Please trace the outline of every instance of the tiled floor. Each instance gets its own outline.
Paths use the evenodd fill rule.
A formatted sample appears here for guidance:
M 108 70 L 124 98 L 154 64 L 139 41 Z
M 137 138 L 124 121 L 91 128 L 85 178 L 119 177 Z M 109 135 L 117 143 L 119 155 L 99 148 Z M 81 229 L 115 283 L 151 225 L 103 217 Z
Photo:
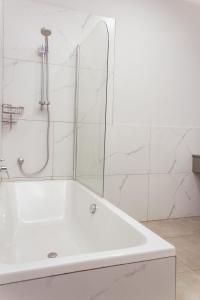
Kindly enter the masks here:
M 177 300 L 200 300 L 200 217 L 193 217 L 189 218 L 185 218 L 168 220 L 154 221 L 144 222 L 143 224 L 156 233 L 162 237 L 167 240 L 176 247 L 177 257 Z

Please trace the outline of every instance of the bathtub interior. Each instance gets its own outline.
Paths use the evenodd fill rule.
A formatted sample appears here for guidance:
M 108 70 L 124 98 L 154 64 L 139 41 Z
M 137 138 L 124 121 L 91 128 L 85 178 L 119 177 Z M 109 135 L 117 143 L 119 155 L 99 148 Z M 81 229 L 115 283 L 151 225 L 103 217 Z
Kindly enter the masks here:
M 71 256 L 79 254 L 90 253 L 128 248 L 141 245 L 145 243 L 145 237 L 105 206 L 98 196 L 94 195 L 79 184 L 73 181 L 43 181 L 33 182 L 30 181 L 26 182 L 9 182 L 5 183 L 0 186 L 0 263 L 7 264 L 14 264 L 42 260 L 48 259 L 48 253 L 56 253 L 58 257 Z M 90 205 L 94 203 L 98 206 L 95 214 L 90 214 Z

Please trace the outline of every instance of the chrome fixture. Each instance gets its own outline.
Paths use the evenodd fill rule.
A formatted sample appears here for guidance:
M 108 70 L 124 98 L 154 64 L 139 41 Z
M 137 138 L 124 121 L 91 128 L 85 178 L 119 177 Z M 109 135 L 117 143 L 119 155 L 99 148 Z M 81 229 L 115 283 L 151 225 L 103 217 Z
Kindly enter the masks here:
M 50 146 L 49 146 L 50 124 L 50 113 L 49 104 L 50 106 L 49 97 L 49 56 L 48 58 L 49 51 L 48 38 L 51 34 L 51 30 L 47 29 L 45 27 L 41 28 L 41 33 L 45 38 L 44 44 L 40 47 L 38 51 L 38 55 L 41 56 L 41 98 L 39 102 L 41 111 L 43 111 L 46 105 L 47 113 L 47 124 L 46 145 L 46 159 L 44 163 L 40 169 L 32 173 L 28 173 L 23 170 L 24 159 L 23 157 L 19 157 L 17 161 L 18 166 L 22 174 L 27 177 L 30 177 L 38 175 L 45 169 L 48 164 L 49 160 L 49 150 Z
M 23 165 L 24 161 L 25 160 L 21 157 L 19 157 L 18 160 L 19 165 Z
M 59 255 L 55 252 L 51 252 L 49 253 L 48 253 L 47 257 L 50 258 L 55 258 Z
M 41 98 L 39 102 L 42 111 L 44 109 L 44 105 L 48 105 L 50 104 L 49 99 L 49 70 L 48 55 L 49 51 L 48 38 L 51 34 L 51 30 L 47 29 L 44 27 L 42 28 L 41 29 L 41 33 L 45 38 L 45 43 L 39 48 L 38 53 L 41 57 L 42 59 L 42 63 L 41 67 L 42 71 L 41 84 Z M 45 89 L 45 84 L 46 86 L 46 92 Z
M 6 165 L 2 165 L 2 163 L 0 166 L 1 182 L 2 180 L 2 173 L 5 173 L 6 174 L 8 179 L 10 178 L 7 166 Z M 4 162 L 5 160 L 4 159 L 0 159 L 0 161 L 1 163 Z
M 97 205 L 94 203 L 92 204 L 91 204 L 89 209 L 90 213 L 90 214 L 94 215 L 95 214 L 97 209 Z
M 17 123 L 17 118 L 22 115 L 23 115 L 24 111 L 24 107 L 22 106 L 13 106 L 10 104 L 2 104 L 2 121 L 3 125 L 9 125 L 10 129 L 12 129 L 12 126 Z

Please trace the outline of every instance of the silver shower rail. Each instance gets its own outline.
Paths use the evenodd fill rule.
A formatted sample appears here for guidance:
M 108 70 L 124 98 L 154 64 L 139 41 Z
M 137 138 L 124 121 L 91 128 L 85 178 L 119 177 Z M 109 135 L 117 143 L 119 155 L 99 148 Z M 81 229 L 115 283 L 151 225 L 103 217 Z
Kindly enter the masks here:
M 40 169 L 32 173 L 28 173 L 24 171 L 23 166 L 24 162 L 24 158 L 23 157 L 19 157 L 17 161 L 18 165 L 19 168 L 22 174 L 27 177 L 31 177 L 39 175 L 47 166 L 49 161 L 50 147 L 49 143 L 50 127 L 50 113 L 49 104 L 50 106 L 49 97 L 49 61 L 48 57 L 49 51 L 48 38 L 51 34 L 51 30 L 47 29 L 44 27 L 42 28 L 41 29 L 41 33 L 45 38 L 45 42 L 39 50 L 38 53 L 41 57 L 41 99 L 39 102 L 41 111 L 43 111 L 45 106 L 46 106 L 47 110 L 47 124 L 46 145 L 46 159 L 44 163 Z
M 42 58 L 41 69 L 42 73 L 41 80 L 41 99 L 39 103 L 41 107 L 41 110 L 43 110 L 45 105 L 49 105 L 50 104 L 49 99 L 49 68 L 48 57 L 49 49 L 48 42 L 48 38 L 51 34 L 51 32 L 49 29 L 43 28 L 41 29 L 41 33 L 45 38 L 45 44 L 40 48 L 39 49 L 38 53 L 41 57 Z M 46 89 L 45 91 L 45 87 L 46 85 Z M 45 75 L 46 72 L 46 77 Z

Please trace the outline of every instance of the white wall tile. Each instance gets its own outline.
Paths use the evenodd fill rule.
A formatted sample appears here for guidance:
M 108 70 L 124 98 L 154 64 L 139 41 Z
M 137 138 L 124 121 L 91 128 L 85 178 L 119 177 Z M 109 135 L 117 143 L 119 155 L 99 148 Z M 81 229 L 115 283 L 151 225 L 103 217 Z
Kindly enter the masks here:
M 88 27 L 94 28 L 90 33 L 86 32 L 87 36 L 82 41 L 80 49 L 80 68 L 86 68 L 106 70 L 107 68 L 107 57 L 109 54 L 108 68 L 110 73 L 114 71 L 115 49 L 114 50 L 115 44 L 115 20 L 112 18 L 108 18 L 102 17 L 97 21 L 95 26 L 92 26 L 91 22 L 94 21 L 94 15 L 88 15 L 87 22 L 86 20 L 84 27 L 84 31 Z
M 70 9 L 65 8 L 62 6 L 49 5 L 43 2 L 37 3 L 33 1 L 22 0 L 18 1 L 14 0 L 7 0 L 5 8 L 5 56 L 7 57 L 25 60 L 40 61 L 37 51 L 42 44 L 44 39 L 40 33 L 40 29 L 44 26 L 52 30 L 52 34 L 49 39 L 50 47 L 50 52 L 49 59 L 51 63 L 62 64 L 68 64 L 68 58 L 71 56 L 80 37 L 81 30 L 81 26 L 84 21 L 87 14 L 76 12 Z M 13 27 L 13 21 L 15 25 Z
M 105 22 L 99 22 L 95 27 L 93 30 L 82 43 L 80 47 L 80 68 L 98 69 L 104 71 L 108 70 L 107 69 L 107 65 L 108 45 L 108 38 L 109 38 Z
M 103 175 L 101 174 L 97 175 L 89 176 L 78 176 L 76 180 L 80 183 L 84 185 L 96 193 L 101 196 L 103 195 L 103 191 L 102 187 L 103 183 Z
M 116 36 L 116 96 L 115 121 L 128 123 L 161 126 L 174 126 L 193 127 L 200 125 L 200 120 L 198 114 L 200 107 L 199 97 L 200 97 L 199 87 L 200 81 L 200 60 L 199 56 L 200 44 L 198 37 L 200 32 L 200 7 L 187 1 L 158 1 L 154 0 L 149 3 L 145 1 L 140 2 L 134 1 L 128 6 L 133 8 L 126 16 L 126 22 L 123 15 L 118 18 Z
M 75 68 L 70 68 L 59 66 L 50 66 L 50 95 L 51 111 L 52 111 L 51 115 L 53 121 L 74 122 L 74 112 L 75 90 Z
M 112 175 L 108 176 L 106 175 L 104 179 L 104 194 L 105 198 L 111 202 L 113 204 L 119 207 L 119 206 L 121 199 L 121 185 L 123 181 L 126 177 L 126 175 Z
M 149 212 L 148 219 L 164 219 L 181 217 L 196 216 L 200 215 L 200 182 L 198 176 L 191 173 L 184 174 L 168 174 L 150 175 L 150 179 Z
M 116 125 L 111 126 L 107 126 L 106 151 L 106 175 L 129 174 L 147 174 L 149 171 L 149 129 L 145 128 L 130 126 Z
M 68 129 L 73 126 L 61 124 L 63 122 L 74 123 L 75 70 L 75 64 L 76 60 L 75 49 L 78 44 L 83 43 L 82 49 L 86 43 L 86 39 L 90 33 L 93 37 L 86 50 L 86 54 L 95 52 L 104 41 L 106 46 L 106 30 L 98 32 L 98 37 L 93 31 L 101 19 L 102 25 L 105 29 L 103 22 L 107 23 L 110 36 L 110 55 L 109 68 L 110 72 L 109 81 L 109 98 L 113 97 L 114 44 L 115 40 L 115 22 L 113 19 L 97 16 L 88 11 L 84 12 L 80 12 L 72 9 L 63 4 L 51 3 L 49 1 L 15 0 L 5 0 L 4 21 L 4 85 L 3 102 L 17 106 L 22 105 L 25 109 L 24 114 L 21 118 L 22 120 L 37 121 L 46 121 L 47 117 L 46 113 L 40 111 L 40 107 L 38 103 L 40 101 L 41 75 L 41 58 L 38 54 L 38 50 L 44 42 L 44 38 L 39 31 L 44 26 L 52 30 L 52 34 L 49 38 L 49 44 L 50 102 L 50 111 L 51 121 L 60 122 L 60 124 L 55 123 L 54 171 L 55 177 L 72 176 L 72 151 L 68 149 L 69 155 L 64 155 L 66 142 L 61 143 L 58 141 L 68 135 Z M 4 132 L 6 149 L 8 143 L 9 145 L 15 142 L 14 132 L 21 130 L 22 125 L 17 125 L 13 130 Z M 112 123 L 112 98 L 108 105 L 108 118 Z M 84 65 L 84 67 L 94 68 L 100 67 L 94 64 L 96 55 L 95 54 L 92 65 Z M 91 77 L 85 79 L 91 83 L 94 73 Z M 66 161 L 55 163 L 59 160 L 59 156 Z M 70 165 L 69 169 L 64 170 L 64 165 Z M 16 169 L 13 176 L 18 176 Z M 102 33 L 104 39 L 99 39 Z M 100 50 L 99 57 L 103 57 Z M 81 65 L 84 62 L 81 56 Z M 88 97 L 88 93 L 82 96 Z M 106 59 L 104 65 L 108 64 Z M 37 123 L 38 128 L 41 123 Z M 102 84 L 102 80 L 98 83 Z M 71 147 L 71 144 L 66 147 Z
M 78 124 L 77 141 L 77 176 L 103 176 L 103 168 L 104 148 L 104 138 L 105 126 L 98 124 Z
M 43 1 L 19 0 L 7 0 L 5 8 L 5 57 L 35 61 L 40 61 L 37 52 L 38 48 L 42 45 L 44 39 L 40 33 L 40 29 L 44 26 L 52 30 L 52 34 L 49 38 L 50 49 L 49 58 L 50 63 L 70 65 L 74 65 L 75 62 L 73 53 L 77 45 L 81 43 L 88 35 L 102 18 L 94 15 L 89 12 L 81 12 L 71 9 L 65 5 L 53 4 Z M 113 31 L 113 27 L 108 20 L 110 30 Z M 15 22 L 15 26 L 13 26 L 13 19 Z
M 78 91 L 79 95 L 78 100 L 78 123 L 105 123 L 105 114 L 106 96 L 106 92 L 107 72 L 100 70 L 85 69 L 81 69 L 79 73 L 79 87 Z
M 196 128 L 161 128 L 151 128 L 151 158 L 151 164 L 150 173 L 181 173 L 188 172 L 192 170 L 192 154 L 196 154 L 200 153 L 200 129 Z
M 199 20 L 200 10 L 200 6 L 184 1 L 151 1 L 151 5 L 144 1 L 138 3 L 134 1 L 128 6 L 132 6 L 132 11 L 125 16 L 120 16 L 117 23 L 116 54 L 116 95 L 115 122 L 125 122 L 137 124 L 145 124 L 159 126 L 181 126 L 186 127 L 199 126 L 200 122 L 198 112 L 200 108 L 199 97 L 200 60 L 199 55 L 200 44 L 198 40 L 200 24 Z
M 74 136 L 73 134 L 74 130 L 73 129 L 73 125 L 71 125 L 64 123 L 54 122 L 54 144 L 53 171 L 53 177 L 72 177 L 73 175 L 73 140 Z
M 139 125 L 144 124 L 148 127 L 151 122 L 151 110 L 153 106 L 151 106 L 151 99 L 149 99 L 149 89 L 151 89 L 151 84 L 147 79 L 144 84 L 144 79 L 142 74 L 138 74 L 137 70 L 125 70 L 116 68 L 115 75 L 115 95 L 114 118 L 114 122 L 121 123 L 127 123 L 135 125 Z
M 44 163 L 46 159 L 46 140 L 47 126 L 47 122 L 39 121 L 24 121 L 22 120 L 10 130 L 6 125 L 3 129 L 3 156 L 5 159 L 5 163 L 7 166 L 11 177 L 24 177 L 21 173 L 19 169 L 17 164 L 17 160 L 19 157 L 23 157 L 25 161 L 23 167 L 26 172 L 31 173 L 36 171 L 41 168 Z M 51 123 L 50 132 L 50 157 L 48 165 L 46 168 L 38 177 L 52 177 L 52 163 L 53 135 L 52 125 Z
M 113 105 L 113 90 L 109 85 L 108 122 L 114 122 L 115 126 L 107 126 L 106 174 L 123 174 L 119 176 L 106 176 L 106 192 L 110 200 L 117 204 L 122 203 L 121 208 L 138 219 L 145 219 L 148 191 L 147 176 L 126 176 L 132 174 L 148 174 L 151 164 L 150 189 L 149 219 L 194 215 L 200 214 L 199 203 L 199 187 L 198 176 L 184 174 L 191 171 L 192 154 L 200 154 L 200 131 L 191 127 L 200 126 L 199 110 L 200 60 L 199 24 L 200 7 L 194 3 L 175 1 L 170 2 L 154 0 L 149 3 L 144 1 L 118 2 L 112 0 L 92 1 L 84 1 L 84 5 L 78 0 L 41 1 L 17 0 L 5 0 L 5 56 L 14 60 L 6 60 L 5 79 L 4 102 L 25 106 L 24 118 L 31 120 L 45 120 L 46 115 L 40 112 L 38 104 L 40 91 L 40 58 L 37 52 L 38 48 L 43 42 L 43 38 L 40 34 L 40 28 L 46 26 L 53 30 L 50 39 L 50 63 L 75 66 L 74 48 L 84 30 L 88 32 L 98 19 L 90 16 L 91 10 L 100 11 L 104 15 L 117 15 L 116 64 L 115 84 L 114 86 L 115 100 Z M 31 171 L 37 166 L 36 157 L 39 165 L 44 157 L 45 123 L 20 121 L 12 131 L 4 130 L 4 152 L 12 176 L 20 176 L 16 163 L 17 155 L 24 155 L 26 159 L 25 167 Z M 51 118 L 55 121 L 73 122 L 73 109 L 74 83 L 73 70 L 59 66 L 50 66 L 51 82 L 50 86 Z M 56 122 L 54 130 L 54 176 L 67 176 L 72 172 L 64 167 L 65 163 L 61 164 L 59 157 L 69 159 L 71 138 L 65 138 L 70 131 L 71 125 Z M 72 7 L 81 8 L 88 13 L 75 12 L 65 6 L 66 4 Z M 151 130 L 151 149 L 149 149 L 149 128 L 152 124 L 158 127 Z M 51 163 L 42 176 L 51 176 L 52 167 Z M 125 179 L 125 185 L 121 192 L 119 187 Z M 26 60 L 39 63 L 23 62 L 19 60 Z M 134 127 L 136 123 L 146 127 Z M 50 1 L 53 5 L 47 5 Z M 31 145 L 31 149 L 25 145 Z M 128 123 L 124 125 L 118 123 Z
M 41 65 L 38 63 L 16 60 L 10 59 L 6 59 L 4 63 L 4 88 L 3 99 L 4 103 L 11 104 L 15 106 L 24 106 L 25 109 L 22 118 L 29 120 L 46 120 L 46 115 L 43 110 L 41 113 L 39 102 L 41 99 Z M 73 112 L 74 108 L 75 73 L 74 68 L 64 67 L 56 65 L 50 65 L 49 69 L 50 79 L 50 84 L 49 93 L 50 99 L 51 120 L 73 122 L 74 116 Z
M 116 205 L 121 209 L 134 218 L 140 221 L 147 220 L 148 200 L 148 175 L 119 175 L 117 176 L 105 176 L 105 197 L 115 205 Z
M 3 82 L 2 84 L 3 76 L 3 2 L 4 1 L 0 0 L 0 106 L 2 105 L 3 91 L 2 93 Z M 2 138 L 2 126 L 0 126 L 0 157 L 2 157 L 2 142 L 1 144 Z M 0 124 L 2 120 L 1 108 L 0 111 Z
M 150 150 L 151 155 L 150 160 L 151 158 L 151 164 L 150 173 L 169 173 L 186 172 L 191 171 L 192 165 L 192 156 L 190 150 L 187 145 L 186 138 L 190 133 L 190 129 L 166 128 L 152 128 L 151 131 L 151 152 Z
M 78 119 L 79 123 L 105 123 L 105 115 L 106 97 L 107 95 L 107 122 L 108 124 L 112 123 L 113 117 L 113 110 L 114 88 L 114 75 L 111 71 L 107 76 L 107 72 L 101 70 L 89 69 L 80 69 L 79 75 L 78 104 Z M 106 95 L 107 82 L 108 77 L 108 92 Z

